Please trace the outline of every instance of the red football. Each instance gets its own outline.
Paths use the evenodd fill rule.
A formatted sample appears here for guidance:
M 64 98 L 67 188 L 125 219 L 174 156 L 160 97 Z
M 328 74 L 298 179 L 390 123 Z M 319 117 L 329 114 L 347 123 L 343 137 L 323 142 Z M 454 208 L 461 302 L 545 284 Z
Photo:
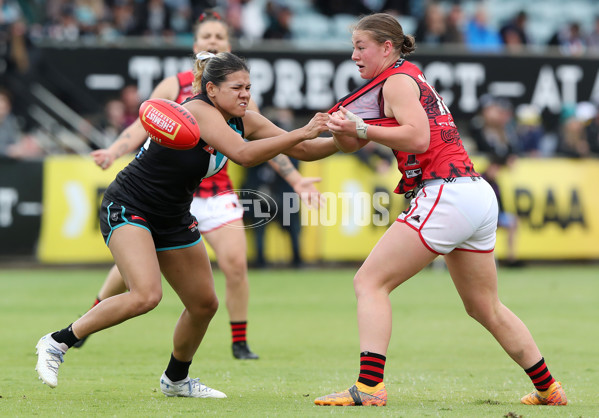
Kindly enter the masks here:
M 141 122 L 152 141 L 169 148 L 180 150 L 190 149 L 197 145 L 200 137 L 200 130 L 197 122 L 191 113 L 178 103 L 170 100 L 158 98 L 149 99 L 142 103 L 139 110 L 139 115 Z

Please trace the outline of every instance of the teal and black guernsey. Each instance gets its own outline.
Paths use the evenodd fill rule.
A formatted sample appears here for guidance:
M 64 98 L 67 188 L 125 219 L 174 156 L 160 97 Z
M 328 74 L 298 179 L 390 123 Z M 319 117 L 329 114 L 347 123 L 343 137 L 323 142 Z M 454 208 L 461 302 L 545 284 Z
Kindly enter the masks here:
M 193 198 L 193 194 L 202 180 L 215 174 L 222 169 L 227 160 L 226 156 L 214 149 L 201 139 L 194 148 L 187 150 L 173 150 L 160 145 L 148 139 L 135 157 L 117 176 L 115 180 L 106 191 L 106 195 L 117 201 L 125 201 L 132 204 L 141 211 L 153 214 L 176 215 L 188 212 Z M 229 121 L 229 125 L 244 138 L 243 122 L 241 118 L 234 118 Z M 207 95 L 199 94 L 185 101 L 201 100 L 213 106 Z

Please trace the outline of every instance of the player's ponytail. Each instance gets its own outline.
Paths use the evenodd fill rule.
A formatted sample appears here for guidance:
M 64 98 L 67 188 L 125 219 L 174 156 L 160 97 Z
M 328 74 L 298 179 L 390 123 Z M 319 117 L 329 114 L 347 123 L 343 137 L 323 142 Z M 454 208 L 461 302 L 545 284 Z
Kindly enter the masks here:
M 381 45 L 388 40 L 392 43 L 394 50 L 403 56 L 408 55 L 415 50 L 415 40 L 412 35 L 404 34 L 402 26 L 394 16 L 386 13 L 375 13 L 361 18 L 358 23 L 354 26 L 353 30 L 361 30 L 371 32 L 373 39 Z

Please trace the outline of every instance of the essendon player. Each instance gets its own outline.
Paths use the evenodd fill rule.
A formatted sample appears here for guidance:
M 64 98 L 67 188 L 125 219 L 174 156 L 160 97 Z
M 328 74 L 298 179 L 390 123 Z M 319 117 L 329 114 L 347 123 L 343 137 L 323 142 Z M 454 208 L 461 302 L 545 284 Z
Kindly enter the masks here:
M 454 121 L 443 100 L 418 68 L 402 58 L 415 50 L 414 37 L 404 34 L 401 26 L 393 16 L 381 13 L 363 17 L 354 28 L 352 36 L 353 48 L 352 60 L 356 63 L 361 77 L 370 81 L 342 100 L 332 110 L 328 125 L 339 148 L 347 152 L 356 151 L 370 140 L 393 149 L 402 178 L 395 192 L 411 194 L 411 205 L 384 234 L 357 273 L 353 281 L 357 302 L 360 349 L 360 371 L 356 383 L 347 390 L 318 398 L 314 402 L 319 405 L 386 405 L 387 394 L 383 380 L 386 356 L 391 334 L 391 309 L 389 293 L 429 264 L 439 255 L 443 255 L 452 279 L 468 313 L 487 329 L 516 363 L 521 366 L 531 379 L 536 390 L 520 399 L 524 404 L 566 405 L 567 400 L 560 383 L 552 377 L 528 329 L 498 298 L 494 251 L 498 209 L 495 195 L 490 185 L 477 174 L 462 144 Z
M 257 355 L 250 350 L 246 339 L 249 298 L 249 287 L 246 248 L 246 239 L 242 220 L 243 210 L 235 193 L 225 163 L 225 167 L 210 177 L 204 179 L 195 193 L 190 210 L 197 219 L 200 232 L 214 250 L 220 269 L 224 272 L 226 283 L 226 306 L 229 314 L 233 356 L 237 359 L 258 359 Z M 194 52 L 206 51 L 214 53 L 230 51 L 229 27 L 217 12 L 208 10 L 201 15 L 196 24 L 195 31 Z M 115 159 L 138 148 L 148 137 L 138 118 L 135 123 L 128 127 L 108 149 L 96 150 L 91 154 L 95 162 L 104 169 L 110 166 Z M 319 179 L 302 177 L 286 155 L 279 155 L 268 162 L 273 169 L 286 180 L 308 205 L 318 205 L 319 194 L 313 183 Z M 187 71 L 165 79 L 158 84 L 152 93 L 151 98 L 164 98 L 181 103 L 192 95 L 193 71 Z M 112 267 L 93 305 L 111 296 L 124 292 L 126 288 L 118 269 Z M 252 100 L 248 109 L 259 111 Z

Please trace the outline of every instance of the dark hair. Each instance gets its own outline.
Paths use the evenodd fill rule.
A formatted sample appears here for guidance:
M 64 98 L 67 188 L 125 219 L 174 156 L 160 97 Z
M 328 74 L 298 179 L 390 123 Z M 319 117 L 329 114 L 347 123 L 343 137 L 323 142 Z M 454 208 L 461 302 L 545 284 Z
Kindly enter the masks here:
M 362 17 L 353 29 L 354 30 L 368 31 L 372 33 L 372 37 L 377 43 L 381 44 L 388 40 L 391 42 L 395 50 L 401 55 L 408 55 L 415 50 L 415 41 L 413 36 L 404 34 L 403 29 L 397 19 L 391 15 L 386 13 L 376 13 Z
M 192 86 L 195 93 L 206 93 L 206 86 L 209 81 L 218 86 L 226 80 L 227 76 L 238 71 L 245 71 L 249 73 L 249 68 L 243 59 L 229 52 L 221 52 L 208 58 L 202 59 L 196 59 L 194 66 L 194 80 Z M 197 55 L 208 54 L 208 52 L 202 51 Z

